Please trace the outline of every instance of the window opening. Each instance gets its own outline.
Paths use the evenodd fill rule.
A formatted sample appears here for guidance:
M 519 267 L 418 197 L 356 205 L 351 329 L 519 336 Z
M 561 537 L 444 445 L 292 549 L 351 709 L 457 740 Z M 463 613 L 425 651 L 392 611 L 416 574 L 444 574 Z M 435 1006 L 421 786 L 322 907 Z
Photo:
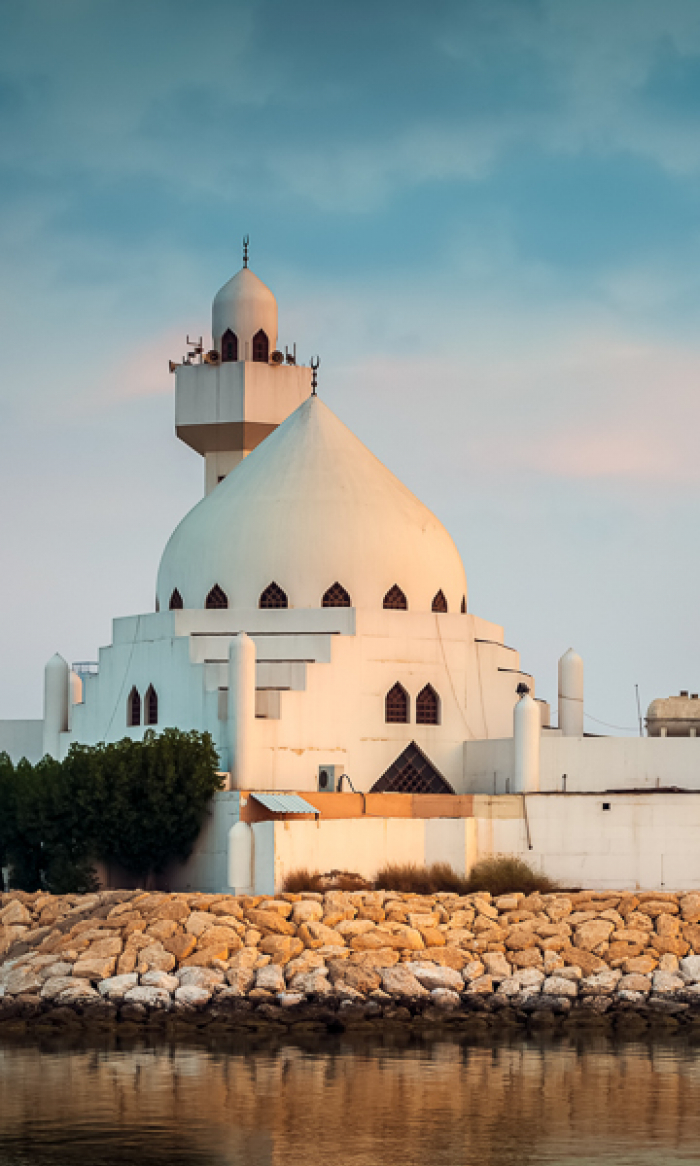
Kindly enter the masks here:
M 267 363 L 269 359 L 269 341 L 266 333 L 261 329 L 253 336 L 252 349 L 253 361 Z
M 463 596 L 461 603 L 461 614 L 466 614 L 467 612 L 467 605 L 466 596 Z
M 222 338 L 222 348 L 221 357 L 222 363 L 235 362 L 238 360 L 238 339 L 235 333 L 231 329 L 227 329 Z
M 428 684 L 421 690 L 416 700 L 416 723 L 426 725 L 439 725 L 439 698 L 432 686 Z
M 262 593 L 260 597 L 259 604 L 259 608 L 288 608 L 288 598 L 285 592 L 273 581 Z
M 144 704 L 145 718 L 145 725 L 156 725 L 158 722 L 158 697 L 156 692 L 151 684 L 146 691 Z
M 205 605 L 207 609 L 219 609 L 228 608 L 228 599 L 226 594 L 217 583 L 209 592 L 207 596 Z
M 385 719 L 386 723 L 409 723 L 409 699 L 408 694 L 401 684 L 396 683 L 387 694 L 385 700 Z
M 352 606 L 350 596 L 346 589 L 336 581 L 323 595 L 322 602 L 322 607 L 348 607 Z
M 395 610 L 408 610 L 408 605 L 406 597 L 402 590 L 397 585 L 393 585 L 386 593 L 383 600 L 383 608 Z
M 169 610 L 179 610 L 184 608 L 183 600 L 179 591 L 176 587 L 171 594 L 169 602 Z
M 448 605 L 443 591 L 440 589 L 433 598 L 432 603 L 432 612 L 437 613 L 448 613 Z
M 141 698 L 136 688 L 132 687 L 127 700 L 127 725 L 130 727 L 139 726 L 141 723 Z
M 370 792 L 386 792 L 420 794 L 454 794 L 454 790 L 415 742 L 411 742 L 374 785 Z

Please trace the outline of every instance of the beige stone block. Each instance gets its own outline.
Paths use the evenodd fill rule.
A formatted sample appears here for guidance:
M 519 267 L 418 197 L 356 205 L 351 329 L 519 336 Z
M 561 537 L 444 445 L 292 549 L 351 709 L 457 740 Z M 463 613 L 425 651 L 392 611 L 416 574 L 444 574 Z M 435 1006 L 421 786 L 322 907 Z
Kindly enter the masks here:
M 543 954 L 537 946 L 523 950 L 511 951 L 508 954 L 509 961 L 515 969 L 522 969 L 542 966 L 543 962 Z M 546 951 L 545 955 L 552 954 Z
M 510 930 L 505 939 L 505 946 L 510 951 L 521 951 L 538 946 L 538 936 L 530 928 L 519 925 Z
M 284 965 L 302 953 L 304 949 L 303 941 L 299 938 L 290 936 L 271 936 L 264 937 L 261 941 L 259 949 L 262 953 L 271 955 L 273 964 Z
M 276 910 L 264 910 L 249 908 L 245 913 L 248 922 L 262 934 L 278 934 L 295 935 L 297 931 L 296 925 L 284 918 Z
M 196 950 L 197 940 L 194 935 L 186 933 L 178 933 L 162 941 L 163 946 L 165 950 L 173 955 L 178 962 L 188 958 Z
M 691 893 L 682 897 L 680 901 L 680 909 L 683 920 L 687 923 L 700 923 L 700 893 Z
M 602 944 L 607 942 L 614 929 L 614 924 L 607 920 L 594 920 L 585 922 L 576 928 L 573 939 L 573 945 L 586 951 L 593 951 Z
M 92 981 L 97 981 L 109 978 L 113 976 L 116 968 L 117 960 L 116 956 L 95 956 L 88 953 L 77 961 L 73 966 L 72 976 Z
M 655 922 L 657 934 L 664 937 L 675 938 L 679 937 L 681 933 L 681 920 L 676 916 L 666 913 L 662 913 L 657 916 Z
M 303 900 L 293 904 L 291 915 L 291 919 L 294 924 L 299 926 L 303 923 L 318 922 L 322 919 L 324 913 L 324 909 L 322 904 L 313 900 Z
M 165 949 L 163 945 L 156 943 L 139 950 L 137 966 L 139 973 L 151 971 L 161 971 L 168 972 L 174 969 L 176 965 L 176 958 L 173 953 Z
M 33 922 L 33 918 L 31 913 L 21 901 L 16 899 L 12 900 L 0 910 L 0 922 L 6 927 L 18 925 L 31 926 Z
M 623 972 L 627 975 L 645 975 L 649 974 L 655 970 L 658 964 L 658 959 L 648 955 L 644 955 L 626 960 L 622 965 Z
M 161 942 L 169 938 L 178 933 L 178 924 L 175 920 L 165 919 L 158 919 L 146 928 L 146 933 Z

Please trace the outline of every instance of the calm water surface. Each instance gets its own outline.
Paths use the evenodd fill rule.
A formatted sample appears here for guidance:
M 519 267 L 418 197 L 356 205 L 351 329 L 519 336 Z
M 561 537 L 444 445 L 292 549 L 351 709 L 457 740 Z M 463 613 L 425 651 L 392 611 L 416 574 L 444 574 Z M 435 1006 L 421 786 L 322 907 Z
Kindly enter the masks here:
M 0 1045 L 0 1166 L 110 1166 L 129 1162 L 143 1166 L 341 1166 L 502 1166 L 538 1164 L 617 1166 L 674 1166 L 678 1163 L 700 1163 L 700 1053 L 687 1045 L 542 1042 L 535 1041 L 484 1045 L 454 1041 L 427 1044 L 354 1042 L 340 1037 L 316 1045 L 282 1044 L 275 1047 L 134 1046 L 127 1048 Z

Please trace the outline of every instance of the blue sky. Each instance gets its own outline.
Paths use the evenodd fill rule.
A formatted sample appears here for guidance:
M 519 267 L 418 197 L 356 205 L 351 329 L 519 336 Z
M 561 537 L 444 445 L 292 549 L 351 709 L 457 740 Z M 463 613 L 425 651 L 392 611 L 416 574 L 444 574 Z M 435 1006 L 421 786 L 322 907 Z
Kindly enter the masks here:
M 159 555 L 173 526 L 201 494 L 201 460 L 175 440 L 168 358 L 181 356 L 185 332 L 207 332 L 212 295 L 240 265 L 240 238 L 249 232 L 253 268 L 278 294 L 281 343 L 296 341 L 301 358 L 321 353 L 321 391 L 332 408 L 446 522 L 464 557 L 473 612 L 502 624 L 543 696 L 556 701 L 556 658 L 572 644 L 585 657 L 587 712 L 614 725 L 635 726 L 634 684 L 639 683 L 643 701 L 699 685 L 700 352 L 700 10 L 695 0 L 455 0 L 413 4 L 356 0 L 352 4 L 159 0 L 4 0 L 0 64 L 0 477 L 3 542 L 0 717 L 40 715 L 43 662 L 57 649 L 70 660 L 93 659 L 110 637 L 110 617 L 151 609 Z

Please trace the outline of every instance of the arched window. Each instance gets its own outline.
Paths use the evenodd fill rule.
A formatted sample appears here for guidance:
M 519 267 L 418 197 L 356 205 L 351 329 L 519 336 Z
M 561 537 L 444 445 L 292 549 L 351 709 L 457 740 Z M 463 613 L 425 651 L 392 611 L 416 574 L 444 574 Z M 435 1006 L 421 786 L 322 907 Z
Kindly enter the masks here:
M 433 598 L 432 603 L 432 612 L 437 613 L 448 613 L 448 608 L 446 599 L 442 590 L 440 589 Z
M 183 609 L 183 600 L 179 591 L 176 587 L 171 594 L 169 602 L 169 610 L 179 610 Z
M 269 359 L 269 342 L 267 334 L 262 329 L 257 332 L 253 338 L 252 347 L 252 357 L 254 362 L 260 362 L 267 363 Z
M 155 604 L 155 612 L 158 613 L 160 612 L 160 605 L 158 597 L 156 595 Z
M 402 590 L 396 584 L 390 588 L 385 595 L 383 601 L 383 608 L 395 610 L 408 610 L 408 605 L 406 597 Z
M 220 586 L 216 584 L 207 595 L 205 605 L 206 609 L 221 609 L 228 608 L 228 599 L 226 594 Z
M 141 698 L 136 688 L 132 687 L 127 700 L 127 725 L 130 727 L 141 725 Z
M 235 333 L 231 329 L 227 329 L 222 336 L 221 347 L 221 357 L 222 363 L 235 362 L 238 360 L 238 339 Z
M 336 582 L 323 594 L 322 603 L 322 607 L 352 607 L 350 595 L 340 583 Z
M 416 723 L 426 725 L 439 725 L 440 702 L 439 698 L 435 690 L 428 684 L 421 691 L 416 699 Z
M 147 725 L 156 725 L 158 722 L 158 697 L 156 692 L 152 685 L 149 685 L 144 698 L 144 723 Z
M 385 719 L 386 723 L 409 723 L 409 699 L 408 694 L 404 688 L 397 682 L 387 694 L 385 700 Z
M 273 581 L 262 593 L 259 600 L 259 608 L 288 608 L 288 598 L 285 592 Z
M 466 614 L 467 612 L 467 605 L 466 596 L 463 596 L 461 603 L 461 614 Z

